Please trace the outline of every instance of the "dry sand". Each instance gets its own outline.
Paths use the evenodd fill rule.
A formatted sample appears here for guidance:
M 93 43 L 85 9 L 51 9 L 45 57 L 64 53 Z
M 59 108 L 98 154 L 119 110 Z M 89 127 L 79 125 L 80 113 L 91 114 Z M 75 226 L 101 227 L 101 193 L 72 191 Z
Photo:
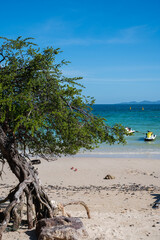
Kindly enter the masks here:
M 50 198 L 58 202 L 65 203 L 72 201 L 83 200 L 89 206 L 91 213 L 91 219 L 88 219 L 85 210 L 82 206 L 69 206 L 65 208 L 72 216 L 81 218 L 89 234 L 89 240 L 139 240 L 141 239 L 160 240 L 160 209 L 153 209 L 151 205 L 157 198 L 160 193 L 160 159 L 156 159 L 118 158 L 86 158 L 71 157 L 67 158 L 62 158 L 52 162 L 43 162 L 35 167 L 38 168 L 40 178 Z M 3 236 L 3 240 L 36 240 L 35 230 L 28 231 L 23 225 L 17 232 L 5 232 Z M 9 191 L 16 183 L 16 179 L 5 165 L 5 173 L 1 182 L 0 197 L 4 198 Z M 107 180 L 103 178 L 108 174 L 113 175 L 115 179 Z M 74 171 L 76 167 L 77 171 Z

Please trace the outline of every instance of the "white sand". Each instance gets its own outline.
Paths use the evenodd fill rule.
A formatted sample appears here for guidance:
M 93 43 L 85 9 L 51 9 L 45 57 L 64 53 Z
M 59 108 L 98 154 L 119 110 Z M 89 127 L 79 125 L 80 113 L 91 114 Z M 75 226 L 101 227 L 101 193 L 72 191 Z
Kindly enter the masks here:
M 51 199 L 64 203 L 76 200 L 83 200 L 90 208 L 92 218 L 88 220 L 85 210 L 82 206 L 68 206 L 66 209 L 72 216 L 81 218 L 89 234 L 89 240 L 136 240 L 145 239 L 160 240 L 160 209 L 152 209 L 151 204 L 157 199 L 155 198 L 160 192 L 160 159 L 145 159 L 127 158 L 123 159 L 119 158 L 115 159 L 111 158 L 84 158 L 70 157 L 60 159 L 56 161 L 50 162 L 43 161 L 42 164 L 36 166 L 39 171 L 39 175 Z M 3 234 L 3 239 L 8 240 L 36 240 L 35 230 L 29 231 L 23 227 L 16 232 L 8 232 Z M 16 180 L 12 173 L 11 174 L 6 166 L 5 171 L 6 173 L 1 181 L 1 198 L 5 197 L 6 193 L 16 184 Z M 108 173 L 116 178 L 106 181 L 104 178 Z M 54 188 L 59 185 L 60 189 Z M 73 171 L 76 167 L 78 171 Z

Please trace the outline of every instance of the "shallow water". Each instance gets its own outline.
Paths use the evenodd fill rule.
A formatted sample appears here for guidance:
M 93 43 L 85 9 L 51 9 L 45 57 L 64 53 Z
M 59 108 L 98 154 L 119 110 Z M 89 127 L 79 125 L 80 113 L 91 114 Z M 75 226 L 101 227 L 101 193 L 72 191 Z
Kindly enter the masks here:
M 100 147 L 91 152 L 87 151 L 84 155 L 86 156 L 103 157 L 130 157 L 145 158 L 143 157 L 152 158 L 156 158 L 160 159 L 160 104 L 138 105 L 118 104 L 114 105 L 110 104 L 111 105 L 103 104 L 94 105 L 93 113 L 107 119 L 107 124 L 112 126 L 116 123 L 121 124 L 126 127 L 130 127 L 138 132 L 131 136 L 126 136 L 127 145 L 117 144 L 111 145 L 105 144 L 101 144 Z M 148 130 L 152 131 L 153 133 L 157 135 L 156 140 L 151 142 L 145 142 L 144 139 L 145 135 Z M 77 154 L 80 156 L 82 154 Z

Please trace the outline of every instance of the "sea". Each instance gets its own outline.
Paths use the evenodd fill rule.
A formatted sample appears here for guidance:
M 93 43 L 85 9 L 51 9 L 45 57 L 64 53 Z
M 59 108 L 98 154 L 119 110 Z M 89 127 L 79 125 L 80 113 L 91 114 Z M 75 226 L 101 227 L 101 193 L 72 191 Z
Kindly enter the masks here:
M 123 125 L 125 127 L 129 127 L 136 131 L 133 135 L 129 136 L 125 136 L 126 141 L 126 145 L 120 144 L 115 144 L 111 145 L 103 143 L 99 145 L 99 147 L 91 151 L 87 151 L 81 150 L 78 154 L 79 157 L 98 157 L 129 158 L 145 158 L 160 159 L 160 104 L 147 104 L 143 105 L 139 104 L 132 105 L 126 104 L 95 104 L 93 107 L 93 114 L 105 118 L 108 125 L 112 126 L 116 123 Z M 156 136 L 156 140 L 149 142 L 143 141 L 147 131 L 152 131 Z

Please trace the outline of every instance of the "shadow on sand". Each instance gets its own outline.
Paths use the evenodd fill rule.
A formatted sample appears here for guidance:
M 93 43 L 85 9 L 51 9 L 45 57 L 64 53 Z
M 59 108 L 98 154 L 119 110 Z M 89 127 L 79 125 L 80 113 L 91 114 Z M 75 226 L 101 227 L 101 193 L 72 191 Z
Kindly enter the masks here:
M 36 230 L 34 229 L 30 230 L 28 230 L 25 232 L 29 237 L 30 240 L 37 240 Z
M 160 208 L 160 194 L 151 194 L 151 196 L 153 196 L 155 200 L 153 204 L 152 203 L 152 208 L 157 209 L 155 208 Z

